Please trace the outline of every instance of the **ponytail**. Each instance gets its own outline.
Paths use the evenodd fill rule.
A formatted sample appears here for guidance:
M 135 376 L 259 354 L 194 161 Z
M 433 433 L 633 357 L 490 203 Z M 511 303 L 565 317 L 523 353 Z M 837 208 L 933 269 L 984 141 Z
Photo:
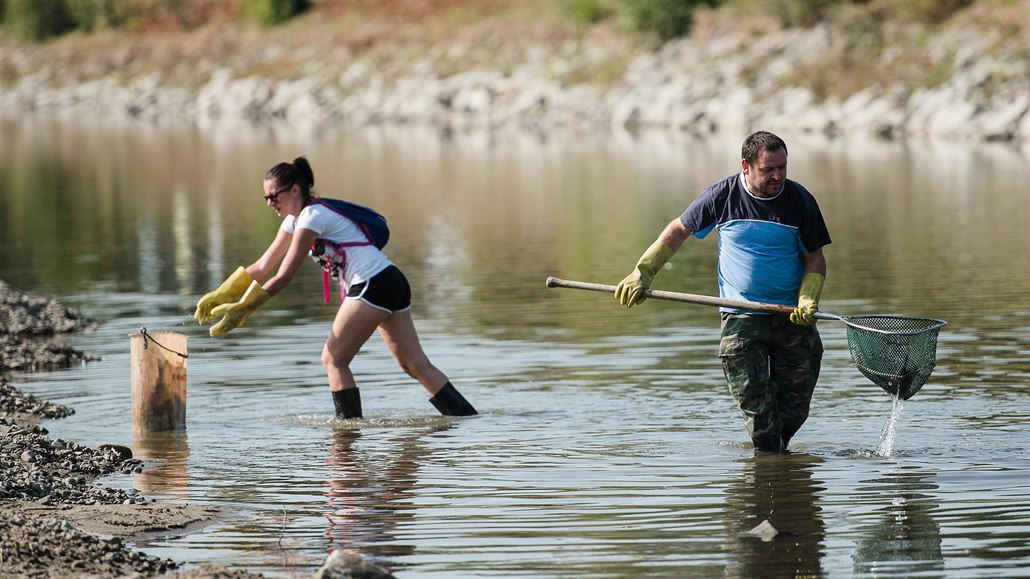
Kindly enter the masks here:
M 314 180 L 313 171 L 308 161 L 305 157 L 301 156 L 294 159 L 292 163 L 286 162 L 279 163 L 269 169 L 265 176 L 265 180 L 275 180 L 279 187 L 291 187 L 295 185 L 299 186 L 303 197 L 309 197 L 314 186 Z

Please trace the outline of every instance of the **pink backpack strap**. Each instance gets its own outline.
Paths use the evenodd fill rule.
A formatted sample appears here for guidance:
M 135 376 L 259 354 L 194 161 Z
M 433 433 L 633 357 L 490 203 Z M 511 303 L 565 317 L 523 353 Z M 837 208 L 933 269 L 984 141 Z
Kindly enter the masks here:
M 333 251 L 336 255 L 340 256 L 340 273 L 341 277 L 345 274 L 347 261 L 346 248 L 351 247 L 370 246 L 374 245 L 371 241 L 365 242 L 349 242 L 335 243 L 324 240 L 316 240 L 316 243 L 321 243 L 326 251 Z M 330 301 L 330 275 L 331 261 L 327 261 L 323 269 L 323 289 L 324 303 L 328 304 Z M 346 298 L 346 293 L 344 289 L 344 285 L 341 278 L 340 293 L 340 301 L 343 302 Z
M 324 303 L 327 304 L 330 302 L 330 274 L 328 268 L 323 268 L 323 285 Z

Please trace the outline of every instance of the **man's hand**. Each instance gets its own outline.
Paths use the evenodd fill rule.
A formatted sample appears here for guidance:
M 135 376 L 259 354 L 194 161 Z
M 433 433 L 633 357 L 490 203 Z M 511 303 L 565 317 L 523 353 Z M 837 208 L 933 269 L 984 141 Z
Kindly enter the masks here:
M 646 299 L 643 295 L 644 290 L 648 289 L 655 275 L 675 253 L 673 249 L 660 240 L 656 240 L 638 260 L 634 271 L 621 280 L 616 289 L 614 296 L 619 303 L 628 308 L 642 302 Z
M 799 291 L 798 304 L 790 316 L 791 322 L 797 325 L 805 326 L 812 325 L 817 319 L 813 316 L 819 310 L 819 302 L 824 282 L 824 275 L 814 272 L 810 272 L 803 277 Z

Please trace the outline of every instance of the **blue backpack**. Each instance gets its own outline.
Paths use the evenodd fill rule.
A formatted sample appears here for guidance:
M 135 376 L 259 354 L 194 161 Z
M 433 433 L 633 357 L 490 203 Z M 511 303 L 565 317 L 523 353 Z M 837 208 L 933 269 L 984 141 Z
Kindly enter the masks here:
M 339 279 L 345 270 L 347 261 L 346 248 L 372 245 L 381 250 L 387 244 L 390 234 L 385 217 L 371 208 L 339 199 L 312 197 L 305 206 L 318 203 L 354 222 L 364 233 L 368 241 L 335 243 L 317 238 L 308 254 L 323 268 L 323 291 L 325 303 L 330 303 L 330 278 Z M 341 283 L 340 299 L 345 300 L 345 294 Z
M 329 198 L 313 197 L 309 203 L 318 203 L 355 222 L 363 231 L 370 242 L 380 250 L 388 243 L 390 233 L 385 217 L 373 209 L 365 206 L 339 199 Z

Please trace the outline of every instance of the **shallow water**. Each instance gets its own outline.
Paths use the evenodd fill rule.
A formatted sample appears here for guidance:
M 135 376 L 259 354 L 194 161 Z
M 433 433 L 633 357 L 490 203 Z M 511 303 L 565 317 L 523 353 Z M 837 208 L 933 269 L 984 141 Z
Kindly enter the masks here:
M 944 319 L 935 370 L 926 386 L 900 409 L 851 365 L 843 323 L 819 322 L 827 352 L 811 416 L 787 456 L 755 456 L 726 388 L 717 358 L 718 315 L 712 308 L 654 301 L 626 312 L 606 295 L 543 287 L 547 275 L 615 284 L 662 228 L 704 185 L 737 169 L 738 138 L 701 140 L 669 135 L 551 137 L 380 130 L 357 134 L 297 135 L 241 128 L 206 133 L 191 129 L 4 120 L 0 125 L 0 277 L 24 291 L 51 296 L 102 320 L 99 330 L 69 339 L 74 346 L 103 358 L 67 371 L 15 375 L 14 385 L 76 409 L 75 416 L 45 423 L 53 436 L 91 444 L 128 443 L 149 467 L 141 474 L 108 476 L 100 484 L 136 488 L 152 498 L 224 507 L 226 516 L 199 531 L 150 537 L 137 543 L 145 552 L 193 564 L 221 562 L 279 577 L 307 577 L 333 548 L 346 548 L 390 566 L 398 577 L 647 577 L 788 575 L 997 577 L 1025 574 L 1030 567 L 1030 236 L 1030 164 L 1025 153 L 1005 146 L 828 141 L 789 135 L 791 174 L 817 194 L 833 235 L 823 308 L 836 314 L 899 313 Z M 384 210 L 395 232 L 387 251 L 414 283 L 416 323 L 428 354 L 482 413 L 470 418 L 441 418 L 375 337 L 354 363 L 367 419 L 357 425 L 334 421 L 319 356 L 334 306 L 321 304 L 321 275 L 312 265 L 281 295 L 224 339 L 212 339 L 188 317 L 197 298 L 265 248 L 277 221 L 257 196 L 267 167 L 300 154 L 309 155 L 324 194 L 341 194 Z M 132 436 L 128 335 L 142 328 L 189 334 L 187 429 L 183 432 Z M 714 295 L 715 238 L 687 244 L 654 284 L 662 289 Z M 766 519 L 778 533 L 771 540 L 748 533 Z

